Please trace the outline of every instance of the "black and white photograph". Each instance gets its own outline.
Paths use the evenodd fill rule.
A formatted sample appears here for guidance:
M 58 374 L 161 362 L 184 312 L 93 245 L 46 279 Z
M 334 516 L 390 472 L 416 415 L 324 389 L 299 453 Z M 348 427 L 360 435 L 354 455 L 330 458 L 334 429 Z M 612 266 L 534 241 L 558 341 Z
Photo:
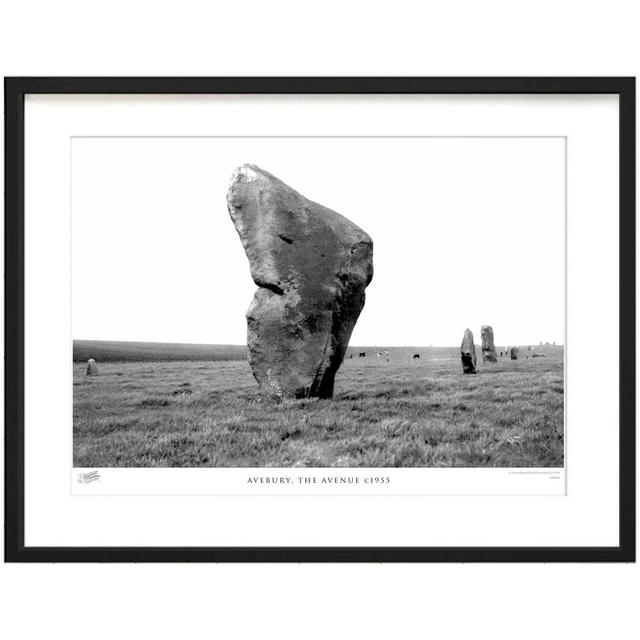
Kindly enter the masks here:
M 637 244 L 636 80 L 640 67 L 638 2 L 394 2 L 170 2 L 47 3 L 24 0 L 2 5 L 0 52 L 4 78 L 4 315 L 3 560 L 0 564 L 0 636 L 14 640 L 183 639 L 329 640 L 334 639 L 532 640 L 634 638 L 640 582 L 637 560 Z
M 634 299 L 628 281 L 633 257 L 629 217 L 633 150 L 622 132 L 633 129 L 626 106 L 632 84 L 624 79 L 263 79 L 77 79 L 13 80 L 9 85 L 23 109 L 8 109 L 9 151 L 17 149 L 10 176 L 8 232 L 16 239 L 7 278 L 26 315 L 8 315 L 8 335 L 18 339 L 7 363 L 25 375 L 8 378 L 10 470 L 18 512 L 9 536 L 21 557 L 259 561 L 549 560 L 628 558 L 630 435 L 629 358 L 633 337 L 625 320 Z
M 566 139 L 562 136 L 88 136 L 71 140 L 71 286 L 73 357 L 73 466 L 80 468 L 138 467 L 365 468 L 564 468 L 564 412 L 566 209 Z

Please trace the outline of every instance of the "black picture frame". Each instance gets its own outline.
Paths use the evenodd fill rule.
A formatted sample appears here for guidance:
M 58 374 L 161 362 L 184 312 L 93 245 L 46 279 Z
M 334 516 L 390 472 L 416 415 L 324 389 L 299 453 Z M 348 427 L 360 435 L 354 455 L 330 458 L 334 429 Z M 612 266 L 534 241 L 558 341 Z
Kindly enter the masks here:
M 635 562 L 635 78 L 625 77 L 226 77 L 26 77 L 5 79 L 5 541 L 5 562 Z M 24 100 L 26 94 L 204 94 L 616 94 L 619 98 L 620 343 L 619 434 L 619 545 L 614 547 L 247 547 L 25 547 L 24 534 L 24 321 Z

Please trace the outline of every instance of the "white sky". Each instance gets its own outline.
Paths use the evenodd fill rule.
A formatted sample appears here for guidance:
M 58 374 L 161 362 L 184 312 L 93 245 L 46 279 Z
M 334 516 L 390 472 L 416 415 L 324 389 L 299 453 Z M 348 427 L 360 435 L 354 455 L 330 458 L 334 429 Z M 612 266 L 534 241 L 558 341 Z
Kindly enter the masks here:
M 307 197 L 346 216 L 370 234 L 374 242 L 374 278 L 367 290 L 367 301 L 351 337 L 351 345 L 459 345 L 465 328 L 471 328 L 478 343 L 481 323 L 493 325 L 496 345 L 564 342 L 565 151 L 563 138 L 74 138 L 72 152 L 72 272 L 73 338 L 86 339 L 243 344 L 246 340 L 245 314 L 256 287 L 250 277 L 248 262 L 226 208 L 226 192 L 233 168 L 247 161 L 259 165 Z

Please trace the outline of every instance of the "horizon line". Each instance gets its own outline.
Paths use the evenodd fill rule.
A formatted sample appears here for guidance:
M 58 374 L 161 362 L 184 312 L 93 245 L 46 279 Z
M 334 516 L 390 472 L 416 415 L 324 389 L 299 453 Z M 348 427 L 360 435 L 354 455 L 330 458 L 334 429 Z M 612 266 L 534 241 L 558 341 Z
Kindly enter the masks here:
M 135 344 L 181 345 L 198 346 L 208 346 L 247 347 L 246 343 L 193 342 L 173 341 L 137 340 L 107 339 L 79 338 L 72 338 L 72 342 L 115 342 Z M 458 344 L 437 344 L 421 345 L 413 344 L 393 345 L 385 343 L 370 343 L 368 344 L 348 344 L 346 348 L 376 347 L 403 348 L 445 348 L 458 347 Z M 564 346 L 564 343 L 554 342 L 529 342 L 509 343 L 509 346 Z M 504 343 L 496 343 L 500 345 Z

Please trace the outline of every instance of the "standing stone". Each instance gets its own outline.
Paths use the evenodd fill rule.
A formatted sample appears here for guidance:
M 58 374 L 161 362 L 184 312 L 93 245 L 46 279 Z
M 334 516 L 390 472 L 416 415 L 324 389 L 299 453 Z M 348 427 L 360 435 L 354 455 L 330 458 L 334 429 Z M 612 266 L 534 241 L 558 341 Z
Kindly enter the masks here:
M 482 355 L 483 363 L 488 362 L 497 362 L 496 350 L 494 344 L 493 330 L 491 326 L 483 325 L 481 328 L 482 350 Z
M 373 243 L 368 234 L 338 213 L 307 199 L 272 175 L 254 165 L 244 164 L 233 173 L 227 197 L 229 212 L 249 261 L 252 279 L 259 287 L 247 312 L 249 362 L 260 389 L 266 395 L 279 398 L 332 397 L 335 375 L 343 360 L 352 331 L 365 302 L 365 289 L 373 277 Z
M 470 329 L 466 329 L 464 333 L 461 349 L 461 357 L 463 373 L 477 373 L 476 364 L 476 352 L 473 335 Z
M 86 373 L 87 376 L 95 376 L 99 375 L 97 365 L 94 359 L 89 359 L 88 361 Z
M 518 358 L 519 352 L 519 348 L 517 347 L 511 347 L 509 352 L 510 354 L 510 359 L 513 360 L 517 360 Z

